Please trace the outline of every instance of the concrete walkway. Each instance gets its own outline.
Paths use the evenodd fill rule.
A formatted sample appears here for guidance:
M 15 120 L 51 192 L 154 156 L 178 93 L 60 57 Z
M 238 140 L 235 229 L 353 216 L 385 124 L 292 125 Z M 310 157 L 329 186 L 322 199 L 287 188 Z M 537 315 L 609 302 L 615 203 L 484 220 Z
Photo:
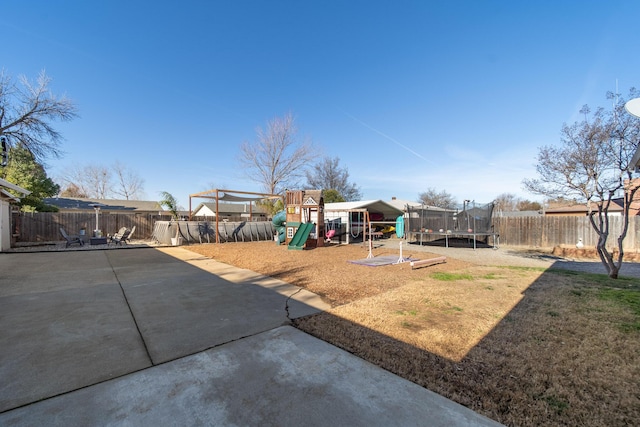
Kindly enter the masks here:
M 57 252 L 0 254 L 0 389 L 0 425 L 30 426 L 35 425 L 279 425 L 370 425 L 490 426 L 499 424 L 287 325 L 290 319 L 327 309 L 319 296 L 277 280 L 222 264 L 180 248 Z

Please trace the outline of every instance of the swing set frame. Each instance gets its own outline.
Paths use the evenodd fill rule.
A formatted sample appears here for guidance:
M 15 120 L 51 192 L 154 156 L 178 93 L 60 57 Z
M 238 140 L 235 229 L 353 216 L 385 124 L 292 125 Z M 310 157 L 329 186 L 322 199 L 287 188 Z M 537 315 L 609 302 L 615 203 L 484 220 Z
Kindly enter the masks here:
M 331 213 L 338 213 L 342 214 L 346 213 L 347 220 L 345 221 L 346 227 L 345 233 L 346 239 L 346 244 L 350 244 L 352 239 L 359 238 L 362 234 L 362 242 L 364 243 L 373 238 L 372 233 L 372 225 L 369 213 L 366 208 L 358 208 L 354 209 L 325 209 L 325 224 L 331 223 L 342 216 L 338 216 L 334 218 L 328 219 L 327 216 L 331 216 Z M 352 219 L 352 214 L 358 213 L 358 220 L 356 223 Z

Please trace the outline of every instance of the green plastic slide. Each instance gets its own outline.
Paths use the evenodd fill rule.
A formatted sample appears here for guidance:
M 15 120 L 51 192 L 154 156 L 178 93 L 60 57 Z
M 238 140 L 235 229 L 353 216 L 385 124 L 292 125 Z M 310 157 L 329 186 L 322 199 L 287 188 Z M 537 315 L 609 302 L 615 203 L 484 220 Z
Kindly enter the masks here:
M 299 226 L 293 238 L 288 245 L 288 249 L 301 250 L 306 242 L 307 239 L 310 233 L 314 228 L 314 224 L 310 222 L 311 223 L 304 223 Z

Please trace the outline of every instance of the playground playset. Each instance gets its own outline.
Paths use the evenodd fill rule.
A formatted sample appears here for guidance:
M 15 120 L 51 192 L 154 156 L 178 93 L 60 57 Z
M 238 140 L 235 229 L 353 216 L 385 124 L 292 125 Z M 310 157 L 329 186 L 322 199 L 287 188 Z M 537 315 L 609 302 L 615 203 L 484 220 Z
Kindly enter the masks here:
M 285 203 L 285 214 L 279 213 L 273 218 L 273 223 L 277 230 L 276 239 L 278 243 L 287 242 L 288 249 L 299 250 L 305 248 L 320 247 L 324 246 L 325 236 L 324 207 L 323 195 L 321 190 L 296 190 L 286 192 Z M 281 221 L 284 216 L 285 221 Z
M 383 237 L 389 237 L 396 232 L 397 218 L 403 215 L 403 211 L 381 200 L 370 200 L 366 201 L 327 203 L 325 207 L 326 236 L 341 243 L 364 242 L 369 238 L 377 239 Z

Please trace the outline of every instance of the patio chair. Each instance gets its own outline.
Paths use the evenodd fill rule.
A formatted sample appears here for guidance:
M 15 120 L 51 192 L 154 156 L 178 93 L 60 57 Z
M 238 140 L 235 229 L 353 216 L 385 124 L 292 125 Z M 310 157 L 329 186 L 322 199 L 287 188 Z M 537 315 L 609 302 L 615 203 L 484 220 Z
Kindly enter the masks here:
M 127 227 L 121 227 L 118 232 L 111 236 L 109 236 L 109 243 L 114 243 L 117 245 L 124 241 L 126 244 L 126 241 L 131 232 Z
M 79 236 L 75 235 L 70 235 L 63 229 L 65 228 L 60 227 L 60 232 L 62 236 L 65 240 L 66 241 L 66 245 L 65 247 L 67 248 L 74 244 L 79 244 L 80 246 L 84 246 L 84 242 L 83 241 Z
M 121 241 L 125 243 L 126 244 L 128 244 L 131 239 L 131 238 L 135 231 L 136 227 L 137 226 L 133 226 L 128 234 L 122 237 Z

